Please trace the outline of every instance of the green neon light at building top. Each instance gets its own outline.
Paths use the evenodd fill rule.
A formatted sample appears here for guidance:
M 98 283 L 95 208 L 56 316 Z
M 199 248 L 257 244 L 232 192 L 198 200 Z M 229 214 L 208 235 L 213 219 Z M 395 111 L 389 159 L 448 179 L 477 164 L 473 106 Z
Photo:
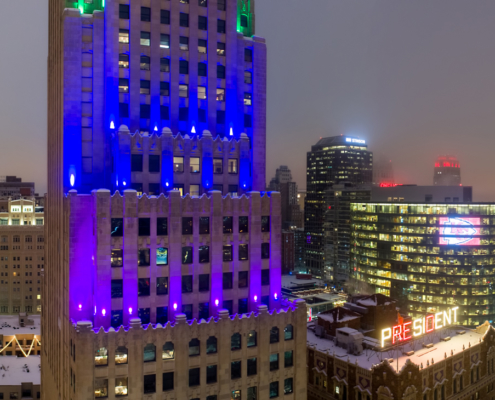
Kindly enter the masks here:
M 103 11 L 105 6 L 105 0 L 77 0 L 73 1 L 69 0 L 66 0 L 65 5 L 68 8 L 74 8 L 78 9 L 83 14 L 92 14 L 95 10 Z

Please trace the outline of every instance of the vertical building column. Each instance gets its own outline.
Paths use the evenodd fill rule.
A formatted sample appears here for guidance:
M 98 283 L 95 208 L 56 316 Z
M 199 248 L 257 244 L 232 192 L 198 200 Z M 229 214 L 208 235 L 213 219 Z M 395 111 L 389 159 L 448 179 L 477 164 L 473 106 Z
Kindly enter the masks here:
M 210 214 L 211 222 L 210 243 L 210 263 L 211 267 L 210 276 L 211 281 L 210 286 L 210 302 L 209 300 L 210 315 L 215 316 L 221 308 L 223 303 L 223 200 L 221 192 L 217 191 L 211 191 L 207 193 L 210 197 L 210 205 L 211 209 Z M 218 299 L 218 308 L 215 303 Z
M 281 219 L 281 197 L 279 192 L 270 192 L 270 257 L 269 261 L 270 269 L 270 309 L 280 309 L 281 305 L 281 260 L 282 256 L 281 247 L 282 242 Z M 276 293 L 277 299 L 274 298 Z
M 192 133 L 193 125 L 199 134 L 198 127 L 198 76 L 197 72 L 199 55 L 198 50 L 198 20 L 199 6 L 198 1 L 189 1 L 189 50 L 188 56 L 189 70 L 189 105 L 188 133 Z
M 141 102 L 140 87 L 141 74 L 140 67 L 141 47 L 140 43 L 141 27 L 141 1 L 129 1 L 130 17 L 130 34 L 129 47 L 130 51 L 129 62 L 130 73 L 129 86 L 129 106 L 130 128 L 131 132 L 134 132 L 140 129 L 140 106 Z M 158 39 L 152 37 L 151 42 Z
M 95 350 L 94 348 L 95 336 L 92 323 L 89 321 L 77 321 L 77 333 L 72 333 L 75 350 L 74 358 L 78 361 L 71 364 L 74 367 L 73 372 L 76 377 L 76 399 L 93 398 L 94 396 L 94 380 L 95 368 L 93 367 Z M 74 329 L 71 325 L 70 329 Z M 74 388 L 70 388 L 71 392 Z M 66 343 L 65 346 L 69 347 Z
M 142 178 L 143 193 L 148 193 L 149 195 L 149 157 L 150 137 L 148 136 L 143 136 L 142 141 L 143 166 L 143 170 L 141 174 Z
M 171 57 L 170 62 L 170 107 L 169 111 L 170 115 L 170 126 L 173 132 L 178 132 L 179 128 L 179 106 L 180 102 L 179 93 L 179 71 L 180 49 L 180 44 L 179 40 L 180 34 L 180 1 L 170 1 L 170 53 Z
M 202 133 L 201 144 L 202 157 L 201 174 L 201 182 L 203 190 L 207 192 L 212 189 L 213 185 L 213 140 L 210 132 L 206 130 Z
M 226 34 L 226 54 L 225 59 L 226 75 L 225 86 L 226 98 L 225 127 L 226 135 L 228 137 L 231 126 L 235 137 L 239 137 L 239 134 L 244 131 L 244 126 L 239 124 L 240 120 L 238 117 L 239 92 L 243 92 L 243 81 L 238 82 L 238 69 L 244 65 L 237 62 L 238 47 L 238 43 L 237 22 L 237 7 L 234 6 L 234 1 L 226 6 L 226 23 L 227 27 Z
M 184 186 L 184 195 L 190 192 L 190 182 L 191 178 L 190 169 L 190 165 L 191 151 L 192 145 L 191 140 L 188 134 L 185 134 L 183 142 L 183 156 L 184 156 L 183 160 L 184 164 L 183 163 L 184 172 L 180 175 L 182 175 L 182 182 Z
M 161 0 L 151 0 L 151 39 L 150 60 L 151 64 L 150 69 L 151 84 L 150 93 L 150 132 L 154 132 L 156 127 L 157 131 L 162 130 L 161 122 L 160 109 L 161 103 L 160 90 L 161 74 L 160 69 L 161 51 L 160 44 L 161 22 L 160 18 L 161 8 Z
M 296 314 L 295 323 L 293 324 L 294 330 L 294 339 L 295 343 L 293 356 L 295 361 L 294 366 L 295 370 L 293 384 L 294 382 L 294 399 L 306 400 L 307 396 L 308 376 L 306 372 L 307 358 L 307 331 L 306 327 L 307 321 L 307 307 L 306 302 L 302 299 L 294 299 L 295 308 L 294 313 Z
M 158 202 L 157 198 L 153 196 L 150 200 L 150 301 L 151 305 L 150 314 L 150 320 L 152 323 L 156 323 L 156 308 L 158 305 L 159 301 L 156 294 L 156 283 L 158 274 L 157 269 L 156 255 L 157 243 L 157 212 Z
M 250 202 L 249 235 L 249 303 L 249 311 L 256 311 L 261 303 L 261 263 L 259 262 L 261 259 L 261 241 L 262 237 L 261 232 L 261 200 L 260 193 L 254 191 L 248 193 Z
M 138 308 L 138 235 L 137 192 L 134 190 L 125 190 L 123 202 L 123 224 L 124 228 L 123 239 L 123 288 L 124 292 L 123 305 L 124 325 L 128 325 L 130 317 L 128 311 L 131 307 L 134 315 L 137 315 Z
M 123 125 L 119 127 L 118 136 L 118 146 L 116 146 L 117 154 L 113 156 L 116 158 L 117 162 L 116 171 L 117 169 L 117 180 L 116 178 L 117 188 L 125 189 L 130 187 L 131 181 L 131 140 L 130 133 L 127 126 Z
M 245 133 L 240 134 L 239 151 L 239 194 L 247 193 L 251 188 L 252 184 L 251 169 L 251 161 L 250 163 L 251 152 L 249 146 L 249 139 Z M 261 191 L 263 191 L 266 189 L 262 188 Z
M 107 144 L 110 139 L 110 126 L 113 121 L 115 127 L 121 125 L 119 107 L 119 66 L 118 62 L 119 58 L 119 1 L 106 1 L 104 15 L 104 43 L 102 43 L 104 50 L 104 83 L 105 96 L 104 99 L 105 104 L 104 109 L 105 113 L 103 125 L 106 133 Z
M 169 321 L 174 321 L 176 314 L 181 312 L 182 308 L 182 222 L 181 199 L 179 191 L 168 191 L 169 211 L 168 219 L 169 225 L 168 235 L 169 239 L 169 303 L 168 307 L 169 317 Z M 174 304 L 176 304 L 176 310 L 174 310 Z
M 162 129 L 161 142 L 161 192 L 166 192 L 172 189 L 174 184 L 173 159 L 173 142 L 174 140 L 170 128 L 166 127 Z
M 217 27 L 218 14 L 217 5 L 217 0 L 208 0 L 208 32 L 207 55 L 207 77 L 208 81 L 207 86 L 207 115 L 208 127 L 213 137 L 217 137 L 216 125 L 217 127 L 217 103 L 216 99 L 217 77 L 217 60 L 218 62 L 217 49 L 218 36 Z

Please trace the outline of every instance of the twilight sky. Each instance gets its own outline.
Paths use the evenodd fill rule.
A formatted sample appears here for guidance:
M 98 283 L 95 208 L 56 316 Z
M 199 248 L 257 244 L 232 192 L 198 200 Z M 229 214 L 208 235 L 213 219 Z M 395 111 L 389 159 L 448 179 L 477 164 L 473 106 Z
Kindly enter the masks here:
M 491 0 L 466 1 L 462 0 L 256 0 L 257 34 L 266 38 L 269 47 L 268 83 L 267 182 L 280 164 L 288 164 L 301 189 L 305 187 L 306 152 L 322 136 L 348 134 L 365 138 L 376 158 L 382 156 L 392 160 L 397 181 L 402 183 L 432 184 L 434 158 L 443 152 L 457 155 L 461 163 L 463 184 L 474 186 L 474 201 L 495 201 L 495 181 L 492 177 L 491 159 L 495 142 L 495 2 Z M 0 133 L 0 175 L 20 174 L 25 181 L 35 181 L 40 194 L 46 191 L 46 100 L 47 0 L 3 1 L 0 17 Z

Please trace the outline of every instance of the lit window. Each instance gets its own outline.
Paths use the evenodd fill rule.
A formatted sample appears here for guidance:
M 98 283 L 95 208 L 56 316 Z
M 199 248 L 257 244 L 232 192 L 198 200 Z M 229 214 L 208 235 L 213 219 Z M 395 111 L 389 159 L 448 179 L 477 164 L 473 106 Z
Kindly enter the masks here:
M 189 41 L 188 37 L 185 37 L 181 36 L 180 39 L 180 50 L 187 51 L 189 50 Z
M 128 378 L 126 377 L 118 377 L 120 378 L 115 378 L 115 396 L 127 396 L 128 394 Z
M 213 168 L 214 174 L 222 174 L 223 172 L 223 159 L 218 158 L 214 158 L 213 161 Z
M 142 31 L 140 37 L 140 44 L 144 46 L 150 46 L 150 34 L 151 33 Z
M 156 360 L 156 348 L 154 344 L 150 343 L 144 347 L 144 353 L 143 351 L 144 358 L 144 362 L 151 362 Z
M 248 92 L 245 92 L 244 95 L 244 105 L 251 106 L 252 104 L 252 94 Z
M 198 99 L 206 99 L 207 97 L 206 91 L 206 87 L 202 86 L 198 86 Z
M 190 172 L 193 173 L 199 173 L 200 171 L 200 158 L 198 157 L 191 157 L 190 160 Z
M 143 70 L 150 70 L 150 57 L 146 56 L 141 56 L 140 59 L 140 69 Z
M 140 83 L 140 94 L 150 95 L 150 81 L 148 80 L 141 80 Z
M 207 40 L 202 39 L 198 39 L 198 52 L 202 54 L 206 54 L 207 52 Z
M 221 56 L 225 56 L 226 51 L 226 47 L 225 43 L 219 42 L 217 42 L 217 55 Z
M 162 359 L 165 360 L 175 359 L 175 354 L 174 345 L 172 342 L 166 342 L 163 347 L 162 355 Z
M 94 387 L 95 387 L 94 391 L 96 399 L 97 398 L 104 397 L 108 397 L 108 379 L 103 379 L 99 378 L 101 379 L 95 379 Z M 11 396 L 11 398 L 18 398 L 16 397 L 18 396 L 14 397 Z
M 119 68 L 129 69 L 129 55 L 127 54 L 120 54 L 119 57 Z
M 104 366 L 108 365 L 108 352 L 106 348 L 105 347 L 101 347 L 96 350 L 95 355 L 95 366 Z
M 187 98 L 188 96 L 188 85 L 186 84 L 180 84 L 179 87 L 179 97 L 183 98 Z
M 190 184 L 190 195 L 193 196 L 199 196 L 199 185 Z
M 129 91 L 129 79 L 124 78 L 120 78 L 119 81 L 119 92 L 128 93 Z
M 166 34 L 161 34 L 160 37 L 160 47 L 163 48 L 170 48 L 170 35 Z
M 184 158 L 182 157 L 174 157 L 174 172 L 183 172 L 184 170 Z
M 221 88 L 217 88 L 216 91 L 216 100 L 221 102 L 225 101 L 225 89 Z
M 117 348 L 115 354 L 115 364 L 127 364 L 128 362 L 128 351 L 126 347 L 120 346 L 118 347 Z
M 238 173 L 237 162 L 239 160 L 235 159 L 229 159 L 228 162 L 228 173 L 232 174 L 236 174 Z

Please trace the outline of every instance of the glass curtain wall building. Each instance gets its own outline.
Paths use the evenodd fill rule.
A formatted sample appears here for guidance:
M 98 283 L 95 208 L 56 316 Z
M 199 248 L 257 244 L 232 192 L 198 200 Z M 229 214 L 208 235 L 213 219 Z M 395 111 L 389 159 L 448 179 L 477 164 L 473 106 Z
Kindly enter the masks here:
M 493 248 L 495 241 L 495 204 L 435 204 L 413 203 L 352 203 L 351 208 L 351 220 L 352 238 L 351 261 L 355 278 L 366 284 L 376 292 L 398 299 L 402 308 L 414 317 L 442 311 L 455 306 L 459 307 L 458 320 L 461 325 L 476 326 L 487 320 L 493 321 L 495 313 L 493 291 L 493 281 L 495 277 L 495 260 Z

